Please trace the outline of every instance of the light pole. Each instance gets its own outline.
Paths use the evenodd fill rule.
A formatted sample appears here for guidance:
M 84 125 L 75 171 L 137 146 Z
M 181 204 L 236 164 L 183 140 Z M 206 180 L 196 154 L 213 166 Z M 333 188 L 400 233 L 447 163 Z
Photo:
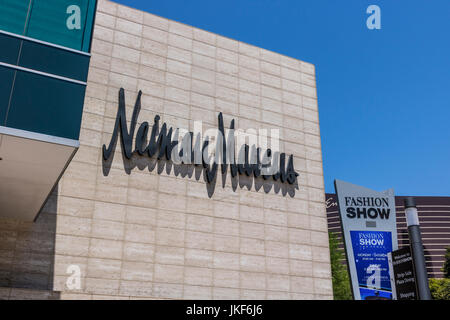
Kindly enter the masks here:
M 420 300 L 431 300 L 431 296 L 429 286 L 425 260 L 423 246 L 420 229 L 417 209 L 414 197 L 408 197 L 404 199 L 405 213 L 408 229 L 410 244 L 413 260 L 417 286 Z

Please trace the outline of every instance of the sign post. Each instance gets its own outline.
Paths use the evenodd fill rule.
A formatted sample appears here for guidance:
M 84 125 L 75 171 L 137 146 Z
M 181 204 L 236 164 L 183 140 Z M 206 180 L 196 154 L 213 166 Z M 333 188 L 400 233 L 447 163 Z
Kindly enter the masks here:
M 394 193 L 392 189 L 383 192 L 379 192 L 339 180 L 335 180 L 335 186 L 340 214 L 341 222 L 353 296 L 355 300 L 365 300 L 392 299 L 392 290 L 389 272 L 388 253 L 397 249 L 397 237 L 395 203 Z
M 431 295 L 428 283 L 428 278 L 425 259 L 423 246 L 420 229 L 417 209 L 414 197 L 407 197 L 404 201 L 406 221 L 407 220 L 408 231 L 412 256 L 416 278 L 419 297 L 420 300 L 431 300 Z
M 388 254 L 389 261 L 391 270 L 391 273 L 393 296 L 395 300 L 414 300 L 418 299 L 417 287 L 416 284 L 414 268 L 412 254 L 409 246 L 392 252 Z

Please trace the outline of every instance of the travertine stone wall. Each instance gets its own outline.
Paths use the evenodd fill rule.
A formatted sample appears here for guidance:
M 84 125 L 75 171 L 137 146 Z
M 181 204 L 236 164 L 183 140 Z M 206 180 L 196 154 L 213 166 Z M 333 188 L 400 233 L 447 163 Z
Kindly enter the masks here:
M 80 139 L 81 147 L 65 173 L 55 193 L 55 210 L 47 210 L 47 215 L 56 214 L 56 226 L 53 277 L 53 291 L 60 291 L 61 298 L 97 299 L 104 298 L 118 298 L 289 299 L 331 299 L 332 295 L 319 124 L 314 65 L 107 1 L 101 0 L 98 5 L 91 60 Z M 101 147 L 110 141 L 118 105 L 118 89 L 125 88 L 128 122 L 139 89 L 143 91 L 139 122 L 151 122 L 158 113 L 164 122 L 174 127 L 191 128 L 194 120 L 202 120 L 205 128 L 217 128 L 217 114 L 223 112 L 226 126 L 234 118 L 239 129 L 279 128 L 281 137 L 281 151 L 294 156 L 295 169 L 300 173 L 297 188 L 284 193 L 286 187 L 275 183 L 267 194 L 262 186 L 255 189 L 255 182 L 244 178 L 234 191 L 229 175 L 223 188 L 220 177 L 210 198 L 205 181 L 174 174 L 174 166 L 155 167 L 139 160 L 124 163 L 119 143 L 111 164 L 102 162 Z M 67 287 L 69 265 L 78 265 L 81 271 L 81 289 L 71 289 Z
M 56 192 L 50 198 L 36 222 L 28 222 L 11 219 L 0 219 L 0 300 L 5 299 L 11 299 L 38 298 L 42 299 L 53 298 L 57 298 L 59 294 L 51 292 L 53 288 L 53 277 L 56 228 Z

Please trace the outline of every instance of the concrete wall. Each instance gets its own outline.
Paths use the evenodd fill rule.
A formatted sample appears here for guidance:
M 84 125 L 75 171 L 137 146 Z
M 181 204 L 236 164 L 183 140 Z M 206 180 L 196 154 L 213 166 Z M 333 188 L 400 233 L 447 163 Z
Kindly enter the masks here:
M 53 291 L 53 285 L 56 227 L 56 202 L 57 196 L 55 192 L 50 198 L 41 214 L 36 222 L 27 222 L 11 219 L 0 219 L 0 299 L 15 299 L 38 298 L 42 299 L 53 298 L 58 298 L 59 294 Z
M 53 208 L 39 218 L 56 217 L 56 228 L 52 266 L 48 271 L 54 291 L 59 292 L 61 298 L 97 299 L 114 298 L 290 299 L 328 299 L 332 297 L 320 138 L 314 66 L 294 59 L 107 1 L 100 0 L 98 8 L 80 139 L 81 147 L 60 182 L 53 198 Z M 193 120 L 203 120 L 205 128 L 217 128 L 217 114 L 223 112 L 226 126 L 234 118 L 239 129 L 280 128 L 281 151 L 294 156 L 295 168 L 300 174 L 296 188 L 277 183 L 268 183 L 243 177 L 233 182 L 228 175 L 224 188 L 219 178 L 214 187 L 206 185 L 201 177 L 176 175 L 177 168 L 164 161 L 154 162 L 144 159 L 124 160 L 118 143 L 112 163 L 102 161 L 101 146 L 110 142 L 118 104 L 118 90 L 125 87 L 128 121 L 139 89 L 143 91 L 139 122 L 152 120 L 158 113 L 164 122 L 173 127 L 192 128 Z M 67 267 L 77 265 L 81 271 L 81 288 L 72 290 L 67 287 Z M 8 222 L 0 221 L 2 235 Z M 18 232 L 14 227 L 7 227 L 8 232 Z M 31 245 L 28 252 L 35 252 Z

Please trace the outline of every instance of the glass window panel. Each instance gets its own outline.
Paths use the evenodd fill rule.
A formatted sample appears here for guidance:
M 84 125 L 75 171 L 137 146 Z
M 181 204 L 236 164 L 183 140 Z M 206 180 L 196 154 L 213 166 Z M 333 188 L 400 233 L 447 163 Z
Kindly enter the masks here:
M 86 81 L 88 72 L 90 56 L 81 54 L 29 41 L 23 41 L 23 43 L 19 65 L 27 68 L 44 72 L 82 81 Z
M 82 49 L 83 34 L 86 21 L 86 16 L 88 0 L 34 0 L 31 15 L 28 23 L 27 36 L 45 41 L 80 50 Z M 80 29 L 76 28 L 70 29 L 67 25 L 68 18 L 72 22 L 77 21 L 70 19 L 71 13 L 67 14 L 67 9 L 73 5 L 78 6 L 79 12 L 74 12 L 75 17 L 78 15 Z
M 19 52 L 21 41 L 20 39 L 13 36 L 6 35 L 0 33 L 0 61 L 6 63 L 16 65 L 17 63 Z
M 87 52 L 90 50 L 90 43 L 96 6 L 96 0 L 0 0 L 0 30 L 27 36 L 32 38 Z
M 0 30 L 8 31 L 9 32 L 23 35 L 25 28 L 25 24 L 30 3 L 30 0 L 0 0 Z
M 90 52 L 91 41 L 93 29 L 95 13 L 96 11 L 96 0 L 90 0 L 88 6 L 87 13 L 87 17 L 85 27 L 84 38 L 83 40 L 82 51 L 89 52 Z
M 85 90 L 85 86 L 28 72 L 21 71 L 17 71 L 15 83 L 10 106 L 6 122 L 6 126 L 60 137 L 78 140 L 79 136 Z
M 0 80 L 1 78 L 0 85 L 0 125 L 4 127 L 5 118 L 7 111 L 9 102 L 10 94 L 14 76 L 14 69 L 4 67 L 0 67 Z

